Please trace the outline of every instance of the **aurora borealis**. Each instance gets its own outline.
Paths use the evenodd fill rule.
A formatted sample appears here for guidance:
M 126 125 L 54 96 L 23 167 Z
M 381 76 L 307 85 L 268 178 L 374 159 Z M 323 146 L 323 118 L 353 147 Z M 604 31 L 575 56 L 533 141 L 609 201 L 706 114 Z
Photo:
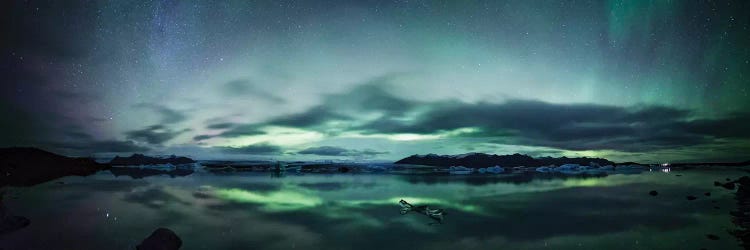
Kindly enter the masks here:
M 34 146 L 69 155 L 103 155 L 140 153 L 189 155 L 202 159 L 324 159 L 395 160 L 411 154 L 483 152 L 500 154 L 523 153 L 535 156 L 596 156 L 618 161 L 660 162 L 671 161 L 734 161 L 750 159 L 750 82 L 750 30 L 750 6 L 744 1 L 332 1 L 93 1 L 7 1 L 1 5 L 4 38 L 0 47 L 2 83 L 0 146 Z

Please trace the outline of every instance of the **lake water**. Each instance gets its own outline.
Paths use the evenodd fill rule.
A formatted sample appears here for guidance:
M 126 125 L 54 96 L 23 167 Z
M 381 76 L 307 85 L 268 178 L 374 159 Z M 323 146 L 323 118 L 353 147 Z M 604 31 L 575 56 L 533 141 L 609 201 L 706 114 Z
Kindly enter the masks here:
M 735 179 L 748 173 L 734 170 L 685 170 L 667 172 L 644 172 L 640 174 L 559 178 L 541 174 L 517 176 L 501 175 L 454 176 L 367 174 L 317 174 L 274 176 L 268 173 L 217 174 L 199 173 L 184 177 L 157 176 L 138 179 L 123 176 L 115 177 L 106 171 L 87 177 L 68 177 L 32 187 L 7 189 L 6 204 L 10 214 L 24 216 L 32 220 L 29 227 L 0 236 L 0 249 L 131 249 L 158 227 L 172 228 L 183 240 L 183 249 L 606 249 L 740 249 L 738 240 L 728 232 L 735 228 L 729 212 L 736 209 L 734 191 L 712 186 L 715 180 Z M 401 198 L 413 204 L 442 208 L 446 211 L 444 224 L 432 225 L 428 217 L 416 213 L 400 214 L 398 202 Z M 718 235 L 718 240 L 707 239 L 706 234 Z M 651 190 L 659 191 L 658 196 L 648 195 Z M 686 200 L 687 195 L 697 196 L 696 200 Z

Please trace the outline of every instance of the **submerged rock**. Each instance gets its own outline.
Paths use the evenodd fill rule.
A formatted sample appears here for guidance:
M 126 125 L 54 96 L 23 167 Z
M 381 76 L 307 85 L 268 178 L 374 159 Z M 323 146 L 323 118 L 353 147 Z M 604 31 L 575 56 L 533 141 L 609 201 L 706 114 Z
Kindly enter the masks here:
M 735 182 L 739 183 L 737 192 L 735 194 L 735 200 L 737 205 L 737 209 L 729 213 L 733 217 L 732 222 L 738 227 L 735 229 L 729 232 L 736 237 L 741 243 L 740 245 L 746 249 L 750 249 L 750 211 L 750 187 L 750 177 L 744 176 Z
M 706 237 L 711 240 L 719 240 L 720 238 L 719 236 L 711 234 L 706 234 Z
M 658 192 L 654 190 L 653 190 L 649 192 L 649 195 L 653 196 L 657 196 L 658 194 Z
M 164 228 L 158 228 L 149 236 L 140 243 L 136 248 L 138 250 L 175 250 L 179 249 L 182 245 L 181 239 L 171 230 Z
M 736 183 L 741 183 L 741 178 L 740 180 L 732 181 L 724 183 L 723 183 L 716 181 L 714 182 L 714 186 L 720 186 L 726 189 L 730 190 L 734 190 L 736 186 Z M 749 182 L 750 182 L 750 180 L 746 180 Z
M 400 212 L 401 216 L 410 212 L 414 212 L 422 214 L 427 216 L 431 219 L 435 220 L 435 223 L 430 223 L 430 225 L 437 223 L 442 224 L 445 214 L 443 209 L 435 208 L 431 208 L 425 205 L 417 206 L 411 204 L 402 199 L 398 202 L 401 207 Z
M 689 200 L 693 200 L 697 199 L 697 197 L 690 195 L 685 197 L 687 198 L 685 199 Z
M 26 227 L 26 226 L 30 225 L 30 220 L 27 218 L 20 216 L 6 216 L 6 217 L 1 220 L 3 221 L 0 221 L 0 235 L 1 235 L 19 230 Z
M 15 216 L 9 215 L 3 201 L 2 202 L 3 197 L 3 193 L 0 193 L 0 235 L 1 235 L 22 229 L 30 224 L 30 220 L 24 217 L 19 216 Z
M 705 192 L 704 195 L 707 196 L 711 196 L 711 193 L 709 192 Z

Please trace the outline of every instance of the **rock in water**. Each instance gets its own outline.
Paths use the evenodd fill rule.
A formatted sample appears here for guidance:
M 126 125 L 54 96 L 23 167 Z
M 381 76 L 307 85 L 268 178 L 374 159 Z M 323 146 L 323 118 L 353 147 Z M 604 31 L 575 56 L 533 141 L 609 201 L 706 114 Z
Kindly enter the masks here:
M 29 225 L 30 224 L 30 220 L 24 217 L 20 216 L 7 216 L 0 221 L 0 235 L 1 235 L 19 230 Z
M 733 182 L 730 182 L 722 184 L 722 188 L 723 187 L 726 189 L 730 190 L 734 190 L 735 188 L 735 183 Z
M 693 200 L 697 199 L 697 197 L 690 195 L 691 196 L 687 196 L 686 199 L 689 200 Z
M 658 194 L 658 192 L 654 190 L 653 190 L 649 192 L 649 195 L 653 196 L 657 196 Z
M 158 228 L 147 238 L 143 240 L 144 241 L 135 248 L 138 250 L 176 250 L 180 248 L 182 244 L 181 239 L 171 230 L 164 228 Z
M 711 196 L 711 193 L 709 192 L 705 192 L 704 195 L 707 196 Z
M 711 234 L 707 234 L 706 237 L 711 240 L 719 240 L 720 238 L 719 236 Z
M 24 217 L 19 216 L 15 216 L 9 215 L 3 201 L 2 201 L 4 194 L 0 192 L 0 235 L 18 230 L 24 228 L 30 224 L 30 220 Z

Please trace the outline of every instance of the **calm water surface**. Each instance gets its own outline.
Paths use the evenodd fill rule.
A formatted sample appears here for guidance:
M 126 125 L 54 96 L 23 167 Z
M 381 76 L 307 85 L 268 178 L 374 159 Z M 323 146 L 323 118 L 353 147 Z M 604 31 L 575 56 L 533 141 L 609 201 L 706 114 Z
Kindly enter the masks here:
M 547 175 L 511 176 L 456 176 L 357 174 L 314 174 L 274 177 L 267 173 L 251 173 L 224 175 L 201 173 L 175 178 L 161 176 L 133 179 L 104 172 L 88 177 L 69 177 L 28 188 L 10 188 L 5 202 L 11 214 L 25 216 L 31 220 L 31 226 L 0 237 L 0 249 L 131 249 L 158 227 L 166 227 L 175 231 L 183 240 L 183 249 L 659 249 L 739 249 L 738 242 L 728 231 L 735 228 L 728 212 L 736 208 L 733 192 L 712 186 L 713 181 L 739 177 L 748 173 L 731 170 L 686 170 L 600 177 L 553 178 Z M 414 213 L 399 215 L 399 199 L 418 205 L 426 204 L 447 210 L 445 224 L 429 226 L 430 218 Z M 709 240 L 705 234 L 718 235 L 720 240 Z M 653 197 L 647 193 L 656 189 L 660 195 Z M 695 195 L 698 200 L 688 201 L 686 195 Z

